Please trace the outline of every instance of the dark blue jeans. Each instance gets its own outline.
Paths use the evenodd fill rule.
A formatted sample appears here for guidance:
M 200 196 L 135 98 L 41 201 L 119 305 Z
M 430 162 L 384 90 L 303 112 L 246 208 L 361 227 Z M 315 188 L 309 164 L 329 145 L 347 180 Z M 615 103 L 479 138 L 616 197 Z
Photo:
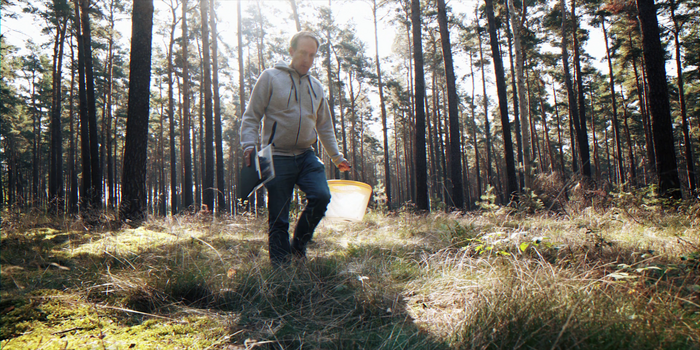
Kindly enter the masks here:
M 324 215 L 331 197 L 325 174 L 325 167 L 312 150 L 297 156 L 273 156 L 276 177 L 265 185 L 268 192 L 269 253 L 272 264 L 283 264 L 288 262 L 292 253 L 304 256 L 307 243 L 311 240 L 314 230 Z M 289 212 L 295 184 L 306 194 L 307 203 L 298 220 L 291 244 L 289 238 Z

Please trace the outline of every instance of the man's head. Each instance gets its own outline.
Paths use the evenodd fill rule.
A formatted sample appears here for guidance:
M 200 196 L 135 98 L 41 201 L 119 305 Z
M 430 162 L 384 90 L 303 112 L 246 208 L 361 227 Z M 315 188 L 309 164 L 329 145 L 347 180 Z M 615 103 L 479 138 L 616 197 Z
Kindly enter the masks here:
M 302 31 L 293 36 L 290 42 L 289 52 L 292 57 L 290 67 L 296 70 L 301 75 L 307 74 L 309 70 L 312 66 L 320 43 L 313 33 L 306 31 Z

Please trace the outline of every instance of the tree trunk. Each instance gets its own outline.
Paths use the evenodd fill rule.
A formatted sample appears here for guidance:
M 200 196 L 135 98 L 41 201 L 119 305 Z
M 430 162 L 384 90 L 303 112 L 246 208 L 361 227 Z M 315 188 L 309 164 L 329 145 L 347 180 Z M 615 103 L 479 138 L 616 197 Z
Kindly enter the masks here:
M 241 0 L 237 0 L 237 34 L 238 46 L 237 51 L 238 55 L 239 85 L 239 116 L 238 120 L 242 119 L 243 113 L 245 112 L 246 104 L 245 84 L 244 73 L 243 46 L 242 31 L 243 33 L 242 24 Z M 239 172 L 234 173 L 238 176 Z
M 392 206 L 391 179 L 391 171 L 390 167 L 388 135 L 387 119 L 385 101 L 384 95 L 381 68 L 379 54 L 378 32 L 377 19 L 377 4 L 376 0 L 373 0 L 373 9 L 374 30 L 376 58 L 376 68 L 378 79 L 378 85 L 381 111 L 382 127 L 384 154 L 385 191 L 386 193 L 386 205 L 388 210 L 391 210 Z
M 416 205 L 418 210 L 430 211 L 428 196 L 425 139 L 425 108 L 424 104 L 425 92 L 425 84 L 423 64 L 422 37 L 422 28 L 420 0 L 411 0 L 411 18 L 413 37 L 413 49 L 415 76 L 415 100 L 414 98 L 416 123 L 415 130 L 415 177 L 417 189 L 416 196 Z
M 351 126 L 350 129 L 350 134 L 352 153 L 352 163 L 355 167 L 352 172 L 352 179 L 357 180 L 357 169 L 362 170 L 358 165 L 357 160 L 357 129 L 356 124 L 357 120 L 355 104 L 355 96 L 353 82 L 353 72 L 349 70 L 348 75 L 348 83 L 350 90 L 350 114 L 351 112 L 350 121 Z
M 504 155 L 506 166 L 506 192 L 507 200 L 517 200 L 517 179 L 515 171 L 515 165 L 508 112 L 507 92 L 503 65 L 498 42 L 498 38 L 493 7 L 492 0 L 485 0 L 486 8 L 486 13 L 488 20 L 491 45 L 499 102 L 501 122 L 502 124 L 504 148 Z
M 521 191 L 524 186 L 524 165 L 523 142 L 521 126 L 521 120 L 519 112 L 519 102 L 516 75 L 515 60 L 513 46 L 513 30 L 511 24 L 511 16 L 510 3 L 505 12 L 506 20 L 507 42 L 511 77 L 510 82 L 512 93 L 512 97 L 516 143 L 516 159 L 517 163 L 516 168 L 518 179 L 519 191 Z
M 192 148 L 191 143 L 190 102 L 189 75 L 188 48 L 189 44 L 187 20 L 187 14 L 188 0 L 183 0 L 182 9 L 182 38 L 181 40 L 182 50 L 182 120 L 181 131 L 183 154 L 182 160 L 184 172 L 182 183 L 183 206 L 185 210 L 192 210 L 194 205 L 193 188 Z
M 78 51 L 78 73 L 79 115 L 82 165 L 82 184 L 80 194 L 80 209 L 84 211 L 90 210 L 91 202 L 90 200 L 92 188 L 91 164 L 90 159 L 91 155 L 90 148 L 89 126 L 85 78 L 85 51 L 83 37 L 83 33 L 80 22 L 80 7 L 79 0 L 74 0 L 74 10 L 75 12 L 74 21 Z
M 90 0 L 79 0 L 81 9 L 80 12 L 80 19 L 82 26 L 82 38 L 83 42 L 86 95 L 88 122 L 89 137 L 90 165 L 91 169 L 90 174 L 92 178 L 90 182 L 91 186 L 88 192 L 90 207 L 93 209 L 101 209 L 102 189 L 101 171 L 99 155 L 99 146 L 97 128 L 97 121 L 95 92 L 93 70 L 93 59 L 91 43 L 91 33 L 89 15 Z
M 614 85 L 614 74 L 611 55 L 608 40 L 607 31 L 605 25 L 605 16 L 601 20 L 607 59 L 609 71 L 610 89 L 612 104 L 612 110 L 613 134 L 615 141 L 615 152 L 617 160 L 617 180 L 620 185 L 624 184 L 626 180 L 623 174 L 624 164 L 623 165 L 621 142 L 619 128 L 619 123 L 617 113 L 616 95 Z
M 178 211 L 177 170 L 177 151 L 175 143 L 175 128 L 176 128 L 174 115 L 175 115 L 174 85 L 173 78 L 173 54 L 175 38 L 175 33 L 177 21 L 176 6 L 171 7 L 172 20 L 170 30 L 170 37 L 167 55 L 167 73 L 168 95 L 168 114 L 169 126 L 170 160 L 170 189 L 171 215 L 176 215 Z
M 68 211 L 70 214 L 74 214 L 78 212 L 78 183 L 77 172 L 75 162 L 75 157 L 76 151 L 75 140 L 76 136 L 74 122 L 74 103 L 75 69 L 72 67 L 76 67 L 75 60 L 75 55 L 72 43 L 69 47 L 71 51 L 71 76 L 69 100 L 70 140 L 69 147 L 70 147 L 68 159 L 70 190 L 68 198 Z
M 562 178 L 565 173 L 564 153 L 563 148 L 563 143 L 561 121 L 561 117 L 559 111 L 556 94 L 556 88 L 553 83 L 552 87 L 553 97 L 556 117 L 557 119 L 557 130 L 559 149 L 559 170 L 561 173 Z
M 645 134 L 645 141 L 647 157 L 646 167 L 651 171 L 645 171 L 645 179 L 649 177 L 655 177 L 656 169 L 655 171 L 656 159 L 655 152 L 653 143 L 653 139 L 647 106 L 646 95 L 646 85 L 643 81 L 640 85 L 640 78 L 639 71 L 637 67 L 636 58 L 632 57 L 632 61 L 635 78 L 636 90 L 642 116 L 642 121 Z M 631 39 L 631 34 L 629 34 L 629 38 Z M 647 179 L 645 183 L 649 182 Z
M 120 208 L 120 220 L 138 223 L 145 219 L 147 213 L 146 190 L 147 155 L 151 64 L 153 13 L 153 0 L 134 0 L 133 8 L 129 90 L 127 113 L 127 125 L 124 150 L 122 197 Z
M 523 186 L 526 188 L 532 188 L 531 180 L 532 176 L 531 170 L 530 141 L 528 137 L 530 133 L 529 123 L 527 116 L 527 107 L 525 99 L 524 68 L 524 59 L 523 50 L 521 42 L 521 34 L 523 22 L 526 14 L 526 3 L 522 3 L 522 12 L 520 21 L 517 19 L 513 0 L 508 0 L 508 11 L 510 14 L 511 25 L 513 29 L 513 39 L 515 47 L 516 64 L 515 67 L 515 79 L 517 82 L 517 105 L 518 111 L 515 112 L 516 118 L 516 128 L 522 130 L 522 138 L 523 150 L 519 151 L 519 155 L 522 151 L 522 158 L 523 176 Z M 521 132 L 516 129 L 516 135 Z M 515 85 L 512 89 L 516 90 Z
M 581 138 L 579 135 L 581 134 L 578 107 L 572 80 L 569 68 L 568 43 L 568 26 L 566 14 L 566 0 L 562 0 L 561 4 L 562 16 L 562 58 L 565 84 L 567 90 L 568 106 L 570 117 L 570 132 L 572 136 L 572 145 L 578 152 L 579 160 L 583 159 L 581 148 Z M 574 172 L 578 171 L 579 165 L 575 156 L 575 152 L 572 152 L 573 162 L 573 168 Z
M 546 87 L 544 81 L 540 79 L 538 79 L 539 102 L 541 107 L 542 119 L 543 126 L 544 130 L 547 152 L 549 159 L 550 167 L 550 171 L 553 172 L 555 171 L 555 166 L 553 150 L 551 142 L 550 134 L 548 124 L 546 118 L 547 116 L 545 111 L 544 92 Z
M 326 45 L 326 55 L 325 60 L 328 85 L 328 101 L 331 118 L 334 129 L 337 128 L 337 124 L 335 110 L 335 99 L 333 86 L 334 86 L 332 74 L 331 52 L 333 48 L 331 45 L 331 40 L 327 40 Z M 331 0 L 329 0 L 327 17 L 326 30 L 326 37 L 330 39 L 331 35 L 330 29 L 332 25 L 332 21 Z M 330 178 L 340 178 L 340 172 L 338 168 L 331 165 L 329 171 Z
M 578 39 L 578 19 L 575 11 L 576 9 L 575 0 L 572 0 L 572 12 L 571 10 L 572 19 L 576 24 L 572 32 L 573 38 L 574 60 L 574 65 L 576 72 L 576 77 L 578 97 L 577 100 L 578 104 L 579 120 L 580 126 L 577 134 L 579 146 L 579 150 L 582 169 L 582 174 L 587 180 L 591 177 L 590 154 L 587 131 L 585 109 L 585 99 L 581 66 L 580 49 Z
M 629 114 L 627 108 L 624 108 L 624 122 L 629 159 L 629 178 L 633 187 L 636 181 L 636 173 L 635 164 L 636 166 L 635 158 L 629 125 Z
M 296 31 L 299 32 L 302 30 L 298 13 L 297 5 L 295 0 L 288 0 L 290 1 L 291 9 L 292 7 L 293 18 L 295 22 L 296 27 Z
M 216 158 L 216 177 L 217 211 L 223 212 L 227 211 L 227 207 L 225 194 L 226 190 L 224 178 L 224 166 L 221 111 L 219 91 L 218 70 L 218 34 L 216 25 L 215 4 L 215 0 L 211 0 L 210 12 L 211 38 L 212 72 L 212 80 L 214 111 Z
M 63 164 L 62 160 L 63 154 L 63 144 L 61 119 L 62 93 L 61 94 L 62 81 L 63 51 L 67 26 L 68 16 L 62 16 L 58 22 L 54 47 L 53 80 L 52 103 L 50 131 L 51 133 L 51 144 L 49 162 L 50 164 L 49 169 L 48 208 L 50 213 L 57 214 L 62 214 L 64 206 L 64 195 Z
M 109 20 L 110 26 L 108 49 L 107 76 L 106 88 L 105 115 L 103 121 L 104 128 L 103 132 L 104 146 L 107 157 L 101 157 L 106 161 L 108 189 L 108 208 L 113 209 L 117 206 L 116 197 L 116 187 L 114 172 L 115 172 L 114 161 L 112 154 L 114 139 L 112 135 L 113 103 L 113 87 L 114 65 L 114 44 L 115 22 L 114 16 L 115 8 L 115 0 L 110 0 Z
M 216 193 L 214 181 L 215 173 L 214 136 L 213 114 L 212 93 L 212 77 L 211 70 L 210 45 L 209 38 L 210 38 L 208 18 L 209 14 L 209 0 L 200 0 L 201 23 L 202 37 L 202 48 L 203 84 L 202 88 L 204 93 L 203 98 L 205 125 L 204 124 L 205 138 L 204 142 L 205 148 L 205 174 L 203 175 L 202 204 L 209 210 L 214 210 L 214 194 Z
M 686 104 L 682 62 L 681 59 L 681 46 L 679 38 L 681 26 L 675 13 L 677 4 L 675 0 L 671 0 L 670 4 L 671 16 L 673 21 L 674 27 L 672 31 L 674 38 L 677 74 L 677 80 L 682 127 L 685 160 L 686 164 L 686 174 L 691 197 L 695 197 L 697 190 L 695 168 L 695 159 L 693 155 L 692 145 L 690 135 Z
M 682 197 L 675 152 L 672 125 L 668 87 L 666 78 L 665 61 L 665 53 L 661 43 L 658 22 L 654 0 L 637 0 L 638 14 L 643 36 L 643 51 L 649 85 L 648 98 L 652 121 L 652 126 L 656 155 L 664 155 L 656 158 L 656 167 L 658 178 L 660 196 L 678 199 Z
M 479 28 L 479 32 L 478 36 L 479 40 L 479 47 L 480 63 L 481 77 L 483 96 L 484 120 L 484 131 L 486 143 L 486 151 L 487 155 L 486 160 L 486 184 L 491 185 L 493 180 L 492 169 L 492 147 L 488 106 L 488 95 L 486 85 L 486 79 L 485 74 L 483 49 L 481 33 L 481 28 L 478 22 L 478 16 L 477 19 L 477 25 Z
M 476 198 L 479 199 L 482 193 L 482 186 L 479 154 L 478 149 L 478 142 L 476 129 L 476 107 L 474 102 L 475 98 L 475 79 L 474 70 L 473 57 L 470 53 L 470 73 L 472 85 L 472 94 L 470 104 L 471 118 L 471 122 L 472 138 L 475 155 L 475 169 L 477 184 L 476 194 Z
M 157 202 L 153 204 L 153 212 L 158 214 L 160 216 L 167 216 L 166 211 L 167 203 L 165 195 L 165 162 L 164 158 L 165 150 L 164 125 L 165 113 L 165 103 L 161 102 L 161 106 L 159 116 L 159 136 L 157 142 L 157 159 L 151 162 L 152 174 L 157 174 L 157 176 L 151 176 L 150 178 L 152 183 L 156 183 L 152 186 L 157 193 L 155 197 Z M 161 101 L 163 101 L 162 90 L 162 84 L 159 83 L 159 96 Z M 168 110 L 167 114 L 170 114 L 170 110 Z
M 445 0 L 438 0 L 438 18 L 445 70 L 449 117 L 449 141 L 450 147 L 447 157 L 450 181 L 452 186 L 449 187 L 451 196 L 449 204 L 455 208 L 463 209 L 464 205 L 462 175 L 460 131 L 459 120 L 459 104 L 456 87 L 456 80 L 454 71 L 451 46 L 446 11 Z

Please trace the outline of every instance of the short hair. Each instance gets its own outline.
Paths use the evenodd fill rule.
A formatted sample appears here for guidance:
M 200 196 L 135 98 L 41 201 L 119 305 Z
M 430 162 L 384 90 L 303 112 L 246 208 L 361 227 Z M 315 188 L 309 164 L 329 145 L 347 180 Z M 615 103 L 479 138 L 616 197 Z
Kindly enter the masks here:
M 317 50 L 320 46 L 320 44 L 318 39 L 314 33 L 309 31 L 300 31 L 293 36 L 290 41 L 290 47 L 295 50 L 296 50 L 298 42 L 301 38 L 310 38 L 314 40 L 317 46 Z

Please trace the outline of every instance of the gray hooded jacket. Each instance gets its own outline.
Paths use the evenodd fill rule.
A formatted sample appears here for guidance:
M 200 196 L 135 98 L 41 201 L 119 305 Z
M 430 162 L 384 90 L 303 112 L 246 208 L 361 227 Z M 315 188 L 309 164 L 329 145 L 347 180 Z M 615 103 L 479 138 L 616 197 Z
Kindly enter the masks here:
M 318 138 L 336 166 L 346 159 L 339 151 L 328 104 L 320 81 L 308 74 L 301 76 L 284 62 L 279 62 L 273 68 L 264 70 L 255 84 L 243 117 L 240 132 L 242 149 L 273 144 L 273 154 L 290 156 L 299 155 L 312 148 Z

